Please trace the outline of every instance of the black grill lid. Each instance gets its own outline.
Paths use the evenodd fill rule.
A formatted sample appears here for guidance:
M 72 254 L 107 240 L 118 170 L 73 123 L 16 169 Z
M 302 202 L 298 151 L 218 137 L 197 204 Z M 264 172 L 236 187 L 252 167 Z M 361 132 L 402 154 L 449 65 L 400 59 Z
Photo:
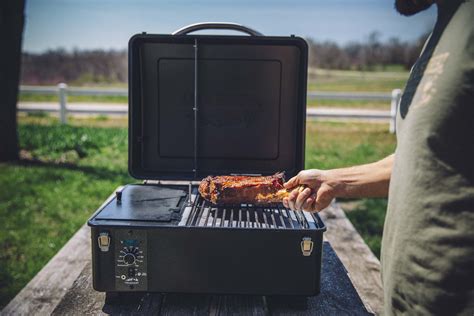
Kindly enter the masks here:
M 307 66 L 307 43 L 300 37 L 266 37 L 255 31 L 235 24 L 211 24 L 194 25 L 183 29 L 174 35 L 139 34 L 132 37 L 129 43 L 129 171 L 132 176 L 139 179 L 199 180 L 210 174 L 271 174 L 283 170 L 291 177 L 304 167 L 304 150 Z M 228 28 L 241 30 L 252 36 L 187 35 L 188 32 L 207 28 Z

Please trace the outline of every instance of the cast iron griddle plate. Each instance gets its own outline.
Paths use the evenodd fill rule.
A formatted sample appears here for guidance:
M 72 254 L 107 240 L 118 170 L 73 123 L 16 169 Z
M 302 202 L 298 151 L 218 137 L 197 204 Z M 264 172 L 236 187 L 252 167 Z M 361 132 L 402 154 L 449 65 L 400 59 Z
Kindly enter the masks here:
M 111 220 L 136 221 L 147 221 L 170 222 L 173 218 L 173 213 L 179 213 L 182 205 L 186 201 L 187 193 L 187 186 L 174 186 L 170 187 L 164 186 L 142 185 L 127 185 L 123 190 L 121 204 L 114 198 L 95 218 L 101 220 L 107 219 Z

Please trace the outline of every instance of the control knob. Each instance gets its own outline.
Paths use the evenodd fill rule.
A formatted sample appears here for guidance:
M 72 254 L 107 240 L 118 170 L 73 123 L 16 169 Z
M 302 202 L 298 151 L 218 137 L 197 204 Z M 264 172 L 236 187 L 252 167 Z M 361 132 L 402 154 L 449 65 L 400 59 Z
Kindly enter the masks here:
M 132 253 L 126 253 L 123 258 L 123 259 L 126 264 L 131 265 L 135 263 L 136 258 L 134 254 Z

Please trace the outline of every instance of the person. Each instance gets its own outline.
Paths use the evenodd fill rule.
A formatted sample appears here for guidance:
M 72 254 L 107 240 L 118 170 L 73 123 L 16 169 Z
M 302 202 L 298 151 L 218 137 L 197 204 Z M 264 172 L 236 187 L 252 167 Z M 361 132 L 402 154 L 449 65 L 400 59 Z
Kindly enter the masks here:
M 283 202 L 286 207 L 299 210 L 320 211 L 329 205 L 333 198 L 384 197 L 388 195 L 388 205 L 383 234 L 381 256 L 385 314 L 439 314 L 446 315 L 459 314 L 474 315 L 474 0 L 397 0 L 395 7 L 401 14 L 412 15 L 429 7 L 435 3 L 438 9 L 437 20 L 433 30 L 411 72 L 402 96 L 397 117 L 397 146 L 394 154 L 374 163 L 346 168 L 329 170 L 304 170 L 285 184 L 287 190 L 304 183 L 307 187 L 304 191 L 293 190 Z

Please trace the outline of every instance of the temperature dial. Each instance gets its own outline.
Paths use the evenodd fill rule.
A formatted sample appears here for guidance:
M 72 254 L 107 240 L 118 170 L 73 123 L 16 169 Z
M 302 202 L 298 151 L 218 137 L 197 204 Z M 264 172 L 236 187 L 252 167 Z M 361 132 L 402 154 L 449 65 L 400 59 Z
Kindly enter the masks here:
M 126 264 L 130 265 L 134 264 L 136 259 L 135 255 L 131 253 L 128 253 L 124 255 L 123 259 Z
M 120 255 L 118 261 L 119 264 L 122 264 L 126 266 L 135 265 L 135 266 L 139 265 L 144 262 L 143 261 L 143 253 L 138 247 L 128 246 L 130 247 L 125 247 L 120 251 Z

